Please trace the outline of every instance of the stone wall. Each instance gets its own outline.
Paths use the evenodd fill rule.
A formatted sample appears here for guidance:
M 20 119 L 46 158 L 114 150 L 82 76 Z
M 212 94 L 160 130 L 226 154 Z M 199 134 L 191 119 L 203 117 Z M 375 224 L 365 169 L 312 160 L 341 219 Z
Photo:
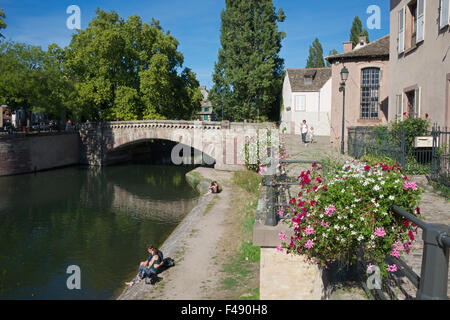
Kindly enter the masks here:
M 51 133 L 49 134 L 4 136 L 0 138 L 0 176 L 20 174 L 50 169 L 79 164 L 79 137 L 78 133 Z

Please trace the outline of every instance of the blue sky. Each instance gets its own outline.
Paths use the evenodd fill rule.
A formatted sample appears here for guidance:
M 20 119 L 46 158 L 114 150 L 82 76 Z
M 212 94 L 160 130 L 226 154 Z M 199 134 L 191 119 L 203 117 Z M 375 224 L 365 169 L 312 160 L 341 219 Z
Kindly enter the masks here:
M 9 26 L 2 33 L 10 40 L 41 46 L 46 49 L 49 44 L 56 43 L 61 46 L 67 46 L 70 42 L 73 31 L 66 28 L 66 21 L 69 16 L 65 11 L 69 5 L 78 5 L 81 10 L 81 28 L 85 28 L 94 16 L 96 7 L 106 10 L 115 10 L 124 18 L 138 13 L 148 23 L 152 17 L 159 20 L 164 30 L 170 30 L 171 34 L 180 42 L 179 50 L 184 54 L 185 60 L 184 66 L 191 68 L 196 73 L 201 85 L 212 86 L 212 75 L 220 46 L 220 14 L 225 5 L 225 0 L 79 0 L 0 0 L 0 8 L 4 9 L 7 17 L 6 22 Z M 369 5 L 378 5 L 381 10 L 381 29 L 369 30 L 370 40 L 375 40 L 389 33 L 389 0 L 318 0 L 314 1 L 300 0 L 274 0 L 274 7 L 284 9 L 287 19 L 279 25 L 279 30 L 287 33 L 280 55 L 285 59 L 285 68 L 304 68 L 311 44 L 317 36 L 324 47 L 324 55 L 334 48 L 341 53 L 343 49 L 343 42 L 348 41 L 351 25 L 355 16 L 359 16 L 365 26 L 370 15 L 366 12 Z

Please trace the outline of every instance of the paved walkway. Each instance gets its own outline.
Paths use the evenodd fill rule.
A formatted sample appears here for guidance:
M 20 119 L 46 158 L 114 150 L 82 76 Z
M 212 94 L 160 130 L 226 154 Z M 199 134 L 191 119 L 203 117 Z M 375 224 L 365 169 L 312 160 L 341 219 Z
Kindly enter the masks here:
M 305 146 L 301 141 L 301 137 L 293 135 L 284 135 L 287 151 L 287 159 L 292 160 L 319 160 L 325 157 L 337 158 L 342 157 L 337 149 L 331 147 L 329 137 L 317 137 L 316 143 Z M 450 203 L 440 196 L 432 192 L 432 188 L 427 185 L 427 179 L 423 176 L 415 176 L 411 178 L 416 181 L 425 191 L 422 197 L 421 209 L 423 218 L 426 222 L 431 223 L 450 225 Z M 423 248 L 422 233 L 420 229 L 412 248 L 410 255 L 407 255 L 402 259 L 420 276 Z M 399 290 L 395 290 L 400 299 L 408 299 L 415 298 L 416 294 L 416 289 L 409 282 L 406 278 L 400 278 L 403 292 Z M 311 167 L 307 164 L 289 164 L 287 175 L 296 177 L 304 170 Z M 450 298 L 450 273 L 449 275 L 448 288 Z M 295 189 L 291 194 L 295 194 Z

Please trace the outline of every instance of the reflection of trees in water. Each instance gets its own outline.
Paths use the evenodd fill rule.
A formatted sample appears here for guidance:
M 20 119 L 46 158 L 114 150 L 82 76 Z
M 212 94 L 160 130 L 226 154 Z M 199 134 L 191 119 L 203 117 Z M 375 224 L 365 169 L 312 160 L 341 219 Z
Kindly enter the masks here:
M 98 170 L 74 168 L 0 179 L 0 190 L 9 190 L 0 196 L 7 195 L 8 200 L 2 203 L 5 208 L 0 213 L 0 298 L 31 298 L 31 293 L 35 293 L 35 298 L 41 297 L 35 288 L 46 288 L 49 283 L 62 279 L 55 288 L 49 289 L 52 296 L 47 298 L 70 298 L 69 292 L 65 288 L 65 271 L 68 265 L 75 264 L 81 267 L 83 274 L 83 287 L 90 290 L 89 298 L 109 298 L 116 287 L 121 285 L 125 275 L 145 253 L 140 251 L 149 243 L 160 245 L 163 240 L 175 227 L 181 216 L 187 213 L 192 203 L 193 196 L 183 195 L 185 200 L 154 200 L 154 189 L 160 189 L 164 195 L 170 189 L 179 192 L 186 189 L 176 181 L 184 176 L 183 172 L 169 174 L 165 170 L 151 169 L 157 172 L 152 173 L 144 168 L 131 168 L 116 170 Z M 162 187 L 158 173 L 176 184 L 171 189 L 169 184 Z M 196 193 L 188 186 L 186 194 Z M 154 185 L 146 182 L 148 177 L 154 180 Z M 162 214 L 167 209 L 170 215 Z

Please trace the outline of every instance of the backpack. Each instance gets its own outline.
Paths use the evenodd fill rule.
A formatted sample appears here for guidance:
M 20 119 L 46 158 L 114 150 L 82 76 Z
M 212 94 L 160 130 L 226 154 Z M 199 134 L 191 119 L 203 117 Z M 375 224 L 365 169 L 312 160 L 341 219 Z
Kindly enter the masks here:
M 168 257 L 164 259 L 163 258 L 164 266 L 168 267 L 166 268 L 172 267 L 176 264 L 175 263 L 173 259 L 169 257 Z

